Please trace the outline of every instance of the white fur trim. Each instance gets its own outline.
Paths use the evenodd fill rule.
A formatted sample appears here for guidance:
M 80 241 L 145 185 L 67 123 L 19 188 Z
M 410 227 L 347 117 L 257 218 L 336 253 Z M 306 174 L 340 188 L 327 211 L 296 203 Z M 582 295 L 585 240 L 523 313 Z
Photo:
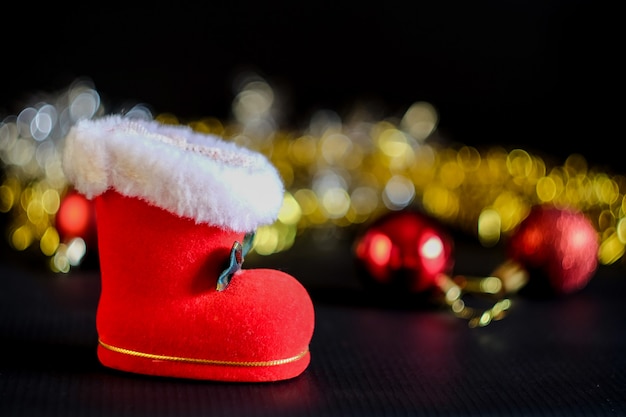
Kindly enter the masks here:
M 206 223 L 238 231 L 252 231 L 261 225 L 275 222 L 283 200 L 284 190 L 282 181 L 277 171 L 264 155 L 214 136 L 195 132 L 188 126 L 162 124 L 156 121 L 125 118 L 117 114 L 97 119 L 87 119 L 77 122 L 71 129 L 65 139 L 63 157 L 63 167 L 67 178 L 77 190 L 90 199 L 112 188 L 126 196 L 140 198 L 179 216 L 193 219 L 198 223 Z

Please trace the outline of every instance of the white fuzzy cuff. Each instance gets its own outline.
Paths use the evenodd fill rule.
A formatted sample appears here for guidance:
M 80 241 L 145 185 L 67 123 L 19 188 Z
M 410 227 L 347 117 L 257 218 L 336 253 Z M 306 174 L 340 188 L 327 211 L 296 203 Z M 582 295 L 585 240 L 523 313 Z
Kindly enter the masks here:
M 187 126 L 162 124 L 158 122 L 126 118 L 114 114 L 98 119 L 85 119 L 75 124 L 65 138 L 63 157 L 63 166 L 66 177 L 76 189 L 90 199 L 110 189 L 114 189 L 121 194 L 142 199 L 179 216 L 193 219 L 198 223 L 206 223 L 237 231 L 250 232 L 261 226 L 275 221 L 283 201 L 284 187 L 278 172 L 265 156 L 212 135 L 197 133 Z

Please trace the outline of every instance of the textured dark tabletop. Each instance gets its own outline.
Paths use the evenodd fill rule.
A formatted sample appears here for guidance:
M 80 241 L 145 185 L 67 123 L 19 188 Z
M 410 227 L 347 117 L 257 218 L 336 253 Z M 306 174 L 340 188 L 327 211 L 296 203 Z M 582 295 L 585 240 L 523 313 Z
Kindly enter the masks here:
M 129 374 L 106 369 L 97 362 L 95 317 L 100 285 L 98 268 L 79 268 L 66 275 L 56 275 L 28 262 L 14 260 L 13 253 L 3 253 L 0 269 L 0 415 L 5 416 L 307 416 L 557 416 L 626 416 L 626 276 L 622 265 L 601 267 L 586 289 L 577 294 L 554 301 L 515 297 L 509 316 L 482 328 L 471 328 L 444 309 L 403 307 L 378 303 L 376 297 L 364 294 L 354 276 L 348 244 L 330 245 L 313 245 L 260 259 L 247 259 L 244 267 L 271 265 L 295 275 L 309 288 L 316 308 L 316 328 L 311 345 L 312 359 L 309 368 L 298 378 L 277 383 L 243 384 L 170 379 Z M 498 261 L 498 256 L 479 249 L 459 258 L 457 265 L 479 271 Z

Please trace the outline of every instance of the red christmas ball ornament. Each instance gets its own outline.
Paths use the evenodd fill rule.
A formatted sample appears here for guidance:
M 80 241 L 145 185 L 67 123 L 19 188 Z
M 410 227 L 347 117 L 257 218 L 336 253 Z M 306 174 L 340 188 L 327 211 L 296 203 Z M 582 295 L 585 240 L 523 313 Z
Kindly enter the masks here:
M 83 239 L 88 246 L 94 246 L 97 244 L 95 214 L 95 208 L 93 202 L 81 194 L 74 191 L 69 191 L 61 202 L 55 218 L 55 225 L 62 240 L 67 241 L 73 238 L 79 237 Z
M 404 210 L 387 213 L 377 219 L 365 229 L 355 241 L 354 252 L 357 266 L 363 279 L 377 288 L 410 294 L 423 293 L 439 288 L 439 280 L 442 274 L 448 274 L 453 268 L 453 240 L 435 220 L 417 211 Z
M 510 259 L 523 267 L 528 273 L 528 283 L 521 290 L 536 295 L 556 295 L 573 293 L 585 287 L 597 269 L 598 261 L 599 238 L 596 230 L 584 214 L 573 210 L 544 205 L 535 206 L 514 232 L 507 244 L 507 254 Z

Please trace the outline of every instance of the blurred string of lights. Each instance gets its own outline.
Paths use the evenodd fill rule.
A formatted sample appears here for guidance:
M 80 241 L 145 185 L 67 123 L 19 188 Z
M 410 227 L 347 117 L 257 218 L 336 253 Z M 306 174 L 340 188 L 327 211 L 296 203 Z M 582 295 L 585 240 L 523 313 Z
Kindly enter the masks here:
M 265 154 L 281 173 L 286 189 L 283 206 L 274 224 L 261 227 L 257 232 L 252 250 L 261 255 L 268 255 L 290 249 L 298 237 L 312 229 L 336 237 L 347 229 L 364 224 L 385 212 L 416 206 L 444 223 L 472 233 L 486 247 L 495 245 L 524 219 L 533 205 L 547 203 L 574 208 L 587 214 L 599 233 L 601 243 L 598 256 L 600 264 L 612 264 L 623 258 L 626 242 L 626 177 L 591 168 L 582 155 L 572 154 L 561 164 L 551 164 L 541 156 L 519 148 L 509 150 L 495 146 L 481 149 L 461 144 L 445 144 L 437 130 L 439 113 L 429 102 L 415 102 L 403 115 L 379 120 L 358 109 L 344 120 L 335 111 L 321 110 L 311 117 L 306 127 L 299 130 L 282 130 L 277 121 L 282 115 L 273 87 L 261 78 L 253 76 L 241 82 L 232 104 L 232 120 L 226 121 L 211 117 L 182 122 L 175 114 L 164 113 L 154 116 L 147 105 L 135 105 L 123 112 L 129 117 L 152 118 L 171 124 L 186 124 L 197 131 L 217 135 Z M 18 114 L 9 116 L 0 122 L 0 157 L 3 175 L 0 187 L 0 211 L 8 215 L 6 238 L 13 249 L 20 251 L 34 248 L 47 258 L 52 271 L 65 272 L 80 264 L 89 248 L 85 236 L 62 237 L 57 224 L 60 207 L 71 191 L 62 171 L 60 154 L 64 136 L 77 119 L 97 117 L 108 112 L 91 80 L 80 79 L 63 91 L 36 98 Z

